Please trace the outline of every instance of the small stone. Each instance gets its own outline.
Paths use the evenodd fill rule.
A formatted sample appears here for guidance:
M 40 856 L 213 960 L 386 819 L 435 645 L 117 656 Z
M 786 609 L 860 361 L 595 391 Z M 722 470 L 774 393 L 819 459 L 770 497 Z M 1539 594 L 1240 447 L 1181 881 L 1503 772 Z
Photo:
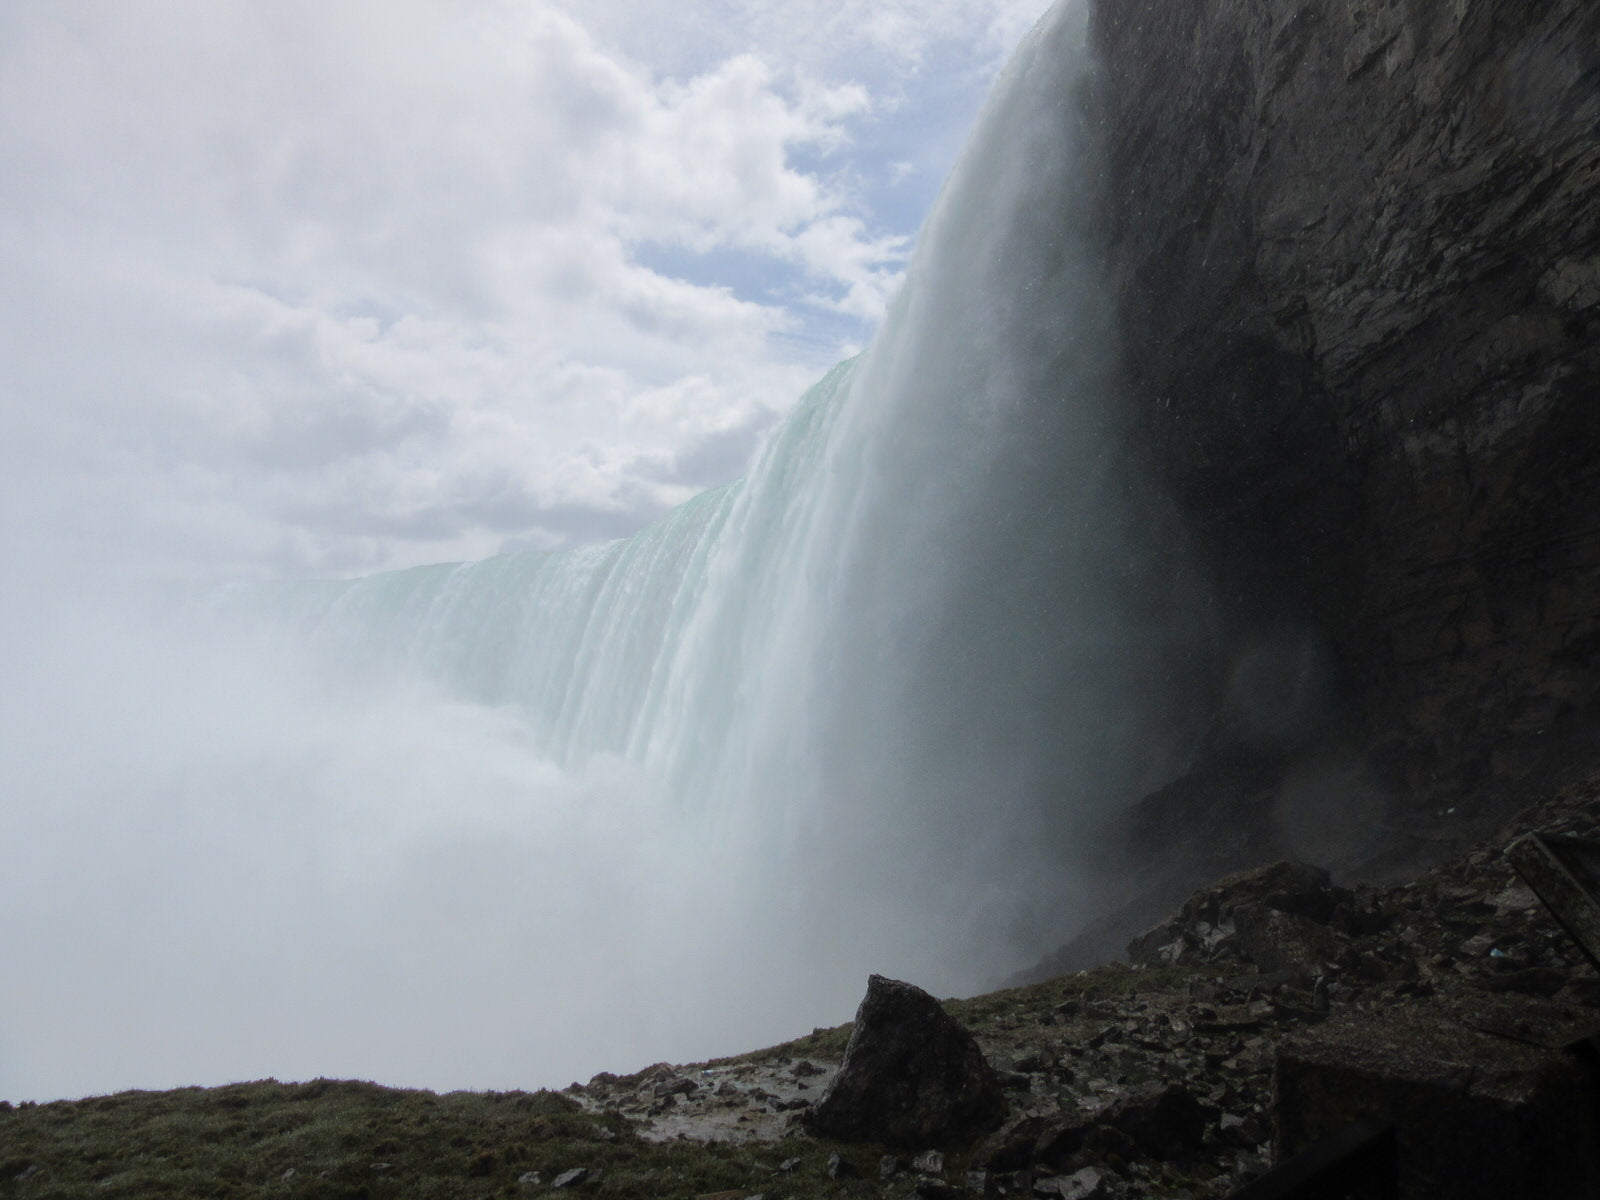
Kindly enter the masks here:
M 1524 885 L 1513 884 L 1487 901 L 1495 907 L 1496 915 L 1505 915 L 1509 913 L 1529 911 L 1537 908 L 1539 902 L 1534 892 Z
M 988 1182 L 989 1186 L 988 1195 L 992 1196 L 1007 1197 L 1026 1195 L 1030 1192 L 1033 1175 L 1027 1171 L 1017 1172 L 990 1173 Z
M 1229 1144 L 1239 1147 L 1253 1147 L 1266 1140 L 1267 1133 L 1261 1120 L 1255 1116 L 1243 1116 L 1233 1113 L 1227 1113 L 1220 1118 L 1218 1124 L 1219 1132 Z
M 945 1162 L 944 1155 L 936 1150 L 930 1150 L 916 1156 L 911 1162 L 911 1166 L 916 1171 L 932 1175 L 940 1175 L 944 1172 Z
M 880 1178 L 887 1180 L 893 1178 L 899 1170 L 899 1159 L 893 1155 L 885 1155 L 880 1160 L 879 1173 Z
M 1108 1194 L 1104 1175 L 1098 1168 L 1091 1166 L 1082 1169 L 1067 1177 L 1064 1185 L 1061 1189 L 1062 1200 L 1095 1200 Z
M 827 1159 L 826 1172 L 829 1178 L 835 1180 L 842 1180 L 856 1178 L 860 1175 L 853 1166 L 838 1153 L 834 1152 Z
M 562 1189 L 580 1185 L 589 1180 L 590 1172 L 587 1168 L 574 1168 L 561 1173 L 552 1180 L 551 1185 L 552 1189 Z
M 517 1182 L 523 1186 L 536 1186 L 542 1183 L 542 1175 L 538 1172 L 526 1172 L 519 1176 Z
M 378 1173 L 388 1172 L 393 1169 L 393 1164 L 388 1162 L 373 1162 L 370 1168 L 373 1172 Z
M 1460 945 L 1460 953 L 1469 958 L 1475 958 L 1480 957 L 1490 952 L 1494 945 L 1495 940 L 1493 934 L 1483 933 L 1468 939 Z
M 1049 1067 L 1051 1059 L 1047 1053 L 1038 1050 L 1034 1050 L 1023 1054 L 1012 1063 L 1012 1071 L 1027 1073 L 1036 1073 L 1044 1071 Z
M 784 1173 L 793 1173 L 802 1163 L 802 1159 L 798 1157 L 792 1157 L 781 1162 L 777 1171 Z
M 965 1178 L 966 1190 L 979 1195 L 987 1195 L 991 1190 L 991 1177 L 989 1171 L 978 1169 L 967 1171 Z

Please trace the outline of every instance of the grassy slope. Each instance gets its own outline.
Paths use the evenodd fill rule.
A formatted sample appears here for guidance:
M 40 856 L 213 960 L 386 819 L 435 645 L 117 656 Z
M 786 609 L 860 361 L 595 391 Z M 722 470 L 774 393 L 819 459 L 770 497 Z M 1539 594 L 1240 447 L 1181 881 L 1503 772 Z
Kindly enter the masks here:
M 96 1099 L 21 1107 L 0 1115 L 0 1195 L 38 1197 L 483 1197 L 528 1194 L 518 1178 L 536 1171 L 546 1184 L 574 1166 L 603 1170 L 605 1194 L 624 1198 L 742 1189 L 751 1181 L 751 1163 L 718 1147 L 646 1145 L 633 1138 L 618 1118 L 582 1114 L 570 1099 L 551 1093 L 433 1093 L 321 1080 L 296 1086 L 269 1081 L 156 1093 L 132 1092 Z
M 119 1197 L 474 1198 L 545 1195 L 558 1174 L 578 1166 L 603 1172 L 603 1178 L 563 1194 L 626 1198 L 760 1193 L 773 1200 L 795 1197 L 881 1194 L 876 1178 L 839 1182 L 827 1177 L 826 1158 L 840 1148 L 870 1176 L 882 1151 L 876 1147 L 841 1147 L 801 1134 L 775 1144 L 653 1143 L 639 1138 L 616 1113 L 591 1114 L 557 1092 L 437 1093 L 324 1080 L 292 1085 L 269 1080 L 215 1088 L 144 1092 L 0 1109 L 0 1197 Z M 1135 972 L 1112 967 L 946 1005 L 953 1015 L 978 1033 L 1033 1023 L 1070 996 L 1171 988 L 1180 972 Z M 849 1035 L 848 1024 L 740 1057 L 747 1060 L 838 1059 Z M 541 1176 L 538 1184 L 519 1182 L 532 1172 Z

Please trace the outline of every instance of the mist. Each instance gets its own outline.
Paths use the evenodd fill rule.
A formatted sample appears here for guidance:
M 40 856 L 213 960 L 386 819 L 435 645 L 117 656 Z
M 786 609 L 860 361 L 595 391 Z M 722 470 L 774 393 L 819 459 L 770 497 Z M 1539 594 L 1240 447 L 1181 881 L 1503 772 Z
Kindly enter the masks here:
M 1116 344 L 1096 263 L 1093 129 L 1076 101 L 1088 77 L 1083 6 L 1059 5 L 1009 66 L 923 233 L 905 283 L 871 349 L 827 374 L 770 433 L 744 481 L 698 497 L 625 541 L 339 580 L 114 592 L 83 566 L 5 599 L 1 834 L 17 862 L 0 882 L 8 972 L 0 999 L 0 1094 L 27 1099 L 250 1078 L 358 1077 L 429 1088 L 525 1088 L 750 1049 L 849 1018 L 869 971 L 910 979 L 943 995 L 981 990 L 1054 948 L 1094 914 L 1115 881 L 1103 829 L 1193 750 L 1192 692 L 1212 637 L 1209 603 L 1170 505 L 1148 485 L 1116 417 Z
M 906 888 L 905 868 L 928 872 L 930 828 L 892 827 L 884 812 L 819 809 L 786 826 L 768 813 L 686 812 L 657 769 L 612 754 L 587 755 L 578 770 L 553 763 L 519 708 L 467 701 L 421 679 L 399 689 L 291 650 L 283 639 L 228 633 L 212 622 L 175 622 L 144 595 L 76 601 L 46 594 L 7 604 L 0 716 L 9 744 L 0 761 L 0 839 L 12 852 L 0 882 L 0 952 L 11 965 L 0 991 L 0 1095 L 19 1101 L 258 1078 L 354 1077 L 435 1089 L 561 1086 L 599 1071 L 736 1052 L 847 1019 L 868 971 L 885 971 L 969 991 L 1012 965 L 1020 944 L 1007 928 L 1032 901 L 999 880 Z
M 855 954 L 814 953 L 828 921 L 846 917 L 843 896 L 791 910 L 787 892 L 804 883 L 751 856 L 731 829 L 716 837 L 659 804 L 659 785 L 622 760 L 591 760 L 575 775 L 541 755 L 517 715 L 414 688 L 395 693 L 336 680 L 275 644 L 182 631 L 126 602 L 64 605 L 53 597 L 48 612 L 13 602 L 5 613 L 7 678 L 0 709 L 9 745 L 0 763 L 0 837 L 12 852 L 0 883 L 6 975 L 0 998 L 0 1084 L 16 1100 L 255 1078 L 357 1077 L 430 1088 L 559 1085 L 597 1070 L 733 1050 L 849 1015 L 843 1002 L 866 966 Z M 898 969 L 926 969 L 927 945 L 910 935 Z M 837 1002 L 817 1004 L 819 961 L 837 974 Z M 903 917 L 878 912 L 889 933 Z

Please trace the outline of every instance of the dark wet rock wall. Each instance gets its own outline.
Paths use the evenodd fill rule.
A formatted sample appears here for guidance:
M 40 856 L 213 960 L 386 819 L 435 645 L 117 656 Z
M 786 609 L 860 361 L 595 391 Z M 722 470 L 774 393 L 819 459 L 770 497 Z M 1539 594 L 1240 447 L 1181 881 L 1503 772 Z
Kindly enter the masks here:
M 1460 806 L 1595 755 L 1600 675 L 1600 7 L 1588 0 L 1096 0 L 1094 36 L 1103 60 L 1099 103 L 1107 135 L 1107 220 L 1136 436 L 1189 516 L 1214 579 L 1226 627 L 1217 677 L 1217 753 L 1245 757 L 1255 790 L 1263 772 L 1280 780 L 1320 754 L 1382 793 L 1383 821 Z

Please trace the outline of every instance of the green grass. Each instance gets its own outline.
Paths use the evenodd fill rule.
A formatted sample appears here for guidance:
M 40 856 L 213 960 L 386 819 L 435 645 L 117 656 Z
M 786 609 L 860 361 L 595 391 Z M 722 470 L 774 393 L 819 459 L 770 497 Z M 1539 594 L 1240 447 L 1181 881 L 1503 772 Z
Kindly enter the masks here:
M 655 1145 L 639 1140 L 620 1116 L 585 1114 L 568 1098 L 552 1093 L 433 1093 L 382 1088 L 371 1083 L 320 1081 L 299 1085 L 267 1081 L 160 1093 L 132 1092 L 88 1100 L 23 1106 L 0 1112 L 0 1197 L 125 1197 L 464 1198 L 547 1195 L 630 1197 L 694 1196 L 724 1191 L 763 1193 L 774 1199 L 836 1193 L 823 1171 L 828 1150 L 809 1140 L 754 1147 L 678 1143 Z M 553 1194 L 548 1184 L 559 1174 L 577 1166 L 604 1173 L 600 1181 Z M 791 1172 L 779 1173 L 776 1167 L 790 1157 L 803 1160 Z M 539 1186 L 518 1183 L 529 1172 L 543 1177 Z

